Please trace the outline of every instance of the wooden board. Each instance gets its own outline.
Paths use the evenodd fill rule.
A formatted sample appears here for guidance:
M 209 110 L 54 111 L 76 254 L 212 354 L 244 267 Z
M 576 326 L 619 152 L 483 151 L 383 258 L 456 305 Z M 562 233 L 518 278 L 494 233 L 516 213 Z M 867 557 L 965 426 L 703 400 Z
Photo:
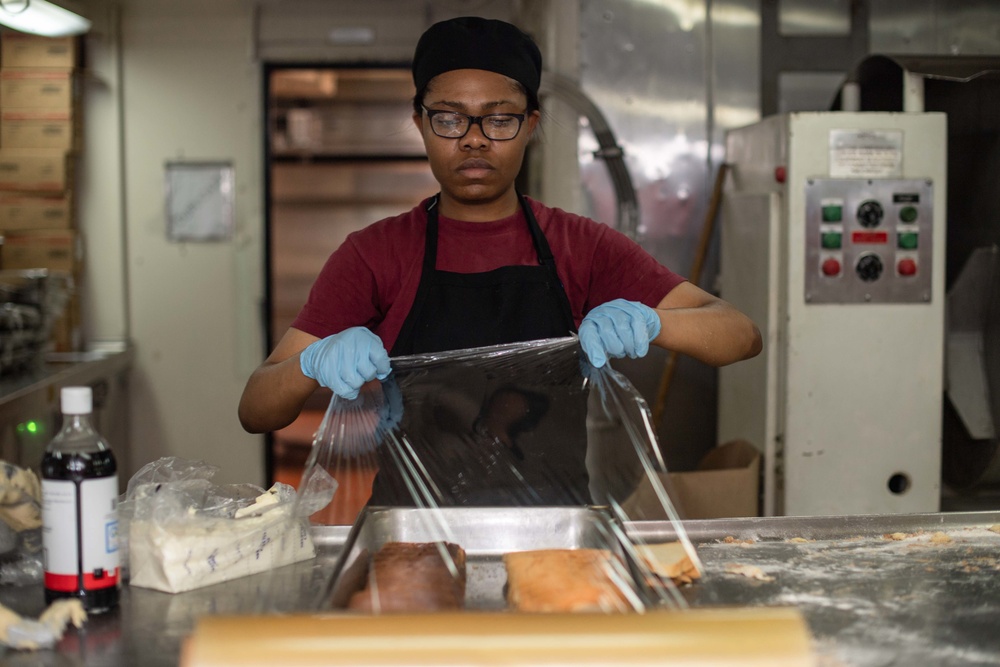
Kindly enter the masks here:
M 814 665 L 807 628 L 798 611 L 792 608 L 661 610 L 644 614 L 560 614 L 460 613 L 384 616 L 340 615 L 244 616 L 205 617 L 199 621 L 184 650 L 180 667 L 300 667 L 361 665 L 404 666 L 431 665 L 664 665 L 678 666 L 739 665 L 790 667 Z

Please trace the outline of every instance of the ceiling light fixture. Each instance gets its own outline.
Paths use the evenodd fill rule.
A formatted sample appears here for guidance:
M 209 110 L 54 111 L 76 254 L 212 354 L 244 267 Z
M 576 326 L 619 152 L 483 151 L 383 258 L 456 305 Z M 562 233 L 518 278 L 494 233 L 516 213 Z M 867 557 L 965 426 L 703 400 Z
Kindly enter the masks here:
M 50 37 L 60 37 L 86 33 L 91 28 L 91 21 L 76 13 L 46 0 L 0 0 L 0 24 L 21 32 Z

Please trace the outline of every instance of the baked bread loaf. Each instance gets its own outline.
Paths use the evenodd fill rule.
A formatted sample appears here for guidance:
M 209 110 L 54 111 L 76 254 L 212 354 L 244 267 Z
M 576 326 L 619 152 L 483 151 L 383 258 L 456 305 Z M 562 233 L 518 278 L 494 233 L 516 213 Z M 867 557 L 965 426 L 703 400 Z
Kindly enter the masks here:
M 348 603 L 348 609 L 371 613 L 416 612 L 461 609 L 464 605 L 466 578 L 466 556 L 464 550 L 456 544 L 432 542 L 425 543 L 387 542 L 376 552 L 370 564 L 365 588 L 353 594 Z M 443 544 L 458 571 L 458 577 L 454 576 L 442 556 L 440 548 Z
M 608 549 L 549 549 L 508 553 L 503 556 L 507 572 L 507 599 L 509 607 L 522 612 L 553 612 L 626 611 L 632 608 L 622 590 L 616 582 L 618 578 L 614 571 L 613 557 Z

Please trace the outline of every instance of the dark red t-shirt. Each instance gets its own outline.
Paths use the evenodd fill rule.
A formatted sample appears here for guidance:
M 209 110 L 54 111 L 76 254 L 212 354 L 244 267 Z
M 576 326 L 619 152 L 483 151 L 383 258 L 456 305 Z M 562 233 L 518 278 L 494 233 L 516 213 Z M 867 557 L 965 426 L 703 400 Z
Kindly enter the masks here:
M 391 350 L 414 301 L 422 270 L 427 218 L 424 201 L 409 212 L 377 222 L 350 235 L 328 259 L 313 286 L 308 299 L 291 326 L 321 339 L 353 326 L 367 326 L 382 339 L 385 348 Z M 577 327 L 591 308 L 619 297 L 653 306 L 684 279 L 664 267 L 632 240 L 602 223 L 530 200 L 530 205 L 551 248 Z M 465 222 L 440 216 L 437 269 L 459 273 L 479 273 L 510 265 L 535 265 L 539 261 L 521 208 L 513 216 L 490 222 Z

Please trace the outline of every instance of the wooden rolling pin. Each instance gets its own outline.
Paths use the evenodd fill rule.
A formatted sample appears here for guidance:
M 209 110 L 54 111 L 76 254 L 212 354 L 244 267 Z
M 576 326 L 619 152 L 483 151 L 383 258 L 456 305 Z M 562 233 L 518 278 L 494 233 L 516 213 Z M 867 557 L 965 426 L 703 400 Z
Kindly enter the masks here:
M 441 613 L 372 616 L 352 615 L 230 616 L 201 618 L 182 652 L 180 667 L 262 667 L 371 666 L 604 665 L 664 665 L 678 666 L 747 665 L 773 667 L 814 666 L 809 633 L 798 610 L 790 608 L 729 608 L 650 612 L 642 614 L 533 614 L 494 612 Z

